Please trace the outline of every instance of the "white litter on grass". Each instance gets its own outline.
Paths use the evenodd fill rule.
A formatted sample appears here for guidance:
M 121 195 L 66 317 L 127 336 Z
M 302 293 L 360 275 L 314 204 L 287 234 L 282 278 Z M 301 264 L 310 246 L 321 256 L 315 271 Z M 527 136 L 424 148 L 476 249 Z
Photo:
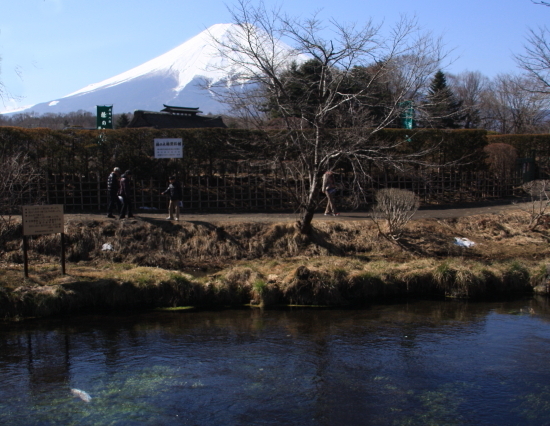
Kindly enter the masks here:
M 114 251 L 114 249 L 112 245 L 108 243 L 106 243 L 102 245 L 102 251 Z
M 476 243 L 466 238 L 456 237 L 455 238 L 455 244 L 459 246 L 469 248 L 474 246 L 475 244 Z
M 71 389 L 71 394 L 74 396 L 79 398 L 85 402 L 90 402 L 92 398 L 91 397 L 87 392 L 77 389 Z

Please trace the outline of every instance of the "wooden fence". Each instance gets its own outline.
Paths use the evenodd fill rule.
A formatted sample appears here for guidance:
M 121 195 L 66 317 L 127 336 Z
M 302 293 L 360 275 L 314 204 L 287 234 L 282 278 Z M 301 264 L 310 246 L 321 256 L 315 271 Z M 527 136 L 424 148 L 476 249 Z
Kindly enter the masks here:
M 392 187 L 411 190 L 418 195 L 423 203 L 451 203 L 492 199 L 522 195 L 522 175 L 518 174 L 498 178 L 486 172 L 431 171 L 414 176 L 406 176 L 379 174 L 361 182 L 354 181 L 352 174 L 342 174 L 336 175 L 340 190 L 336 197 L 341 211 L 360 209 L 366 209 L 373 201 L 375 192 L 381 188 Z M 183 211 L 289 211 L 298 208 L 293 194 L 304 191 L 303 182 L 273 173 L 236 173 L 231 175 L 197 176 L 187 176 L 180 180 L 184 190 Z M 36 191 L 47 204 L 64 204 L 66 212 L 77 211 L 105 211 L 108 202 L 106 178 L 95 175 L 82 176 L 66 175 L 51 175 L 44 178 Z M 156 180 L 140 180 L 138 176 L 134 181 L 134 201 L 136 209 L 156 211 L 166 210 L 168 197 L 160 193 L 167 188 L 167 183 Z

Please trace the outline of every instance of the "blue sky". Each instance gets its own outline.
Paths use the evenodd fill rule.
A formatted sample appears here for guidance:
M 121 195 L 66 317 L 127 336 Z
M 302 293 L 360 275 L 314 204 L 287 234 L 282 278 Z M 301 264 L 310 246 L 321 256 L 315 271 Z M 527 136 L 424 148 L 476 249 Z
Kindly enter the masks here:
M 109 1 L 87 0 L 0 0 L 0 80 L 11 94 L 19 98 L 16 102 L 5 98 L 0 103 L 0 111 L 19 106 L 30 105 L 59 98 L 90 84 L 100 81 L 126 71 L 174 48 L 213 24 L 231 22 L 226 4 L 231 7 L 232 1 L 204 0 L 117 0 Z M 398 0 L 309 0 L 277 1 L 265 0 L 266 5 L 280 5 L 284 11 L 294 16 L 308 17 L 315 11 L 320 11 L 319 17 L 349 23 L 362 23 L 370 18 L 389 27 L 399 19 L 400 15 L 415 16 L 423 28 L 441 36 L 455 59 L 447 68 L 447 72 L 478 71 L 489 77 L 502 73 L 518 73 L 512 57 L 512 53 L 521 53 L 527 30 L 550 24 L 550 7 L 534 5 L 530 0 L 458 0 L 454 1 Z

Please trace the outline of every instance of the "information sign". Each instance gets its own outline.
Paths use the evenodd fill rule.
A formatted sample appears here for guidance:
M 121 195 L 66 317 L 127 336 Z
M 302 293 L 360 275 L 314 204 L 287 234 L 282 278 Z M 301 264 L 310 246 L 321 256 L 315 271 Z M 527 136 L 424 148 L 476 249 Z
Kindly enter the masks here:
M 181 138 L 163 138 L 159 139 L 154 139 L 154 152 L 155 158 L 162 159 L 162 158 L 166 159 L 183 158 L 183 143 Z
M 25 236 L 49 234 L 64 233 L 64 225 L 63 204 L 59 205 L 48 205 L 26 206 L 22 206 L 22 212 L 23 234 Z

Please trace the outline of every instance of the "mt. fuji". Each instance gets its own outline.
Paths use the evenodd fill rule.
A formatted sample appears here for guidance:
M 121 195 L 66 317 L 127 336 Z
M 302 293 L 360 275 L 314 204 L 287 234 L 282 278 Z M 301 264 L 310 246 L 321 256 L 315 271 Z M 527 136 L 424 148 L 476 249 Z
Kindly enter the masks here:
M 100 82 L 92 84 L 58 99 L 48 102 L 40 103 L 17 112 L 54 113 L 66 113 L 79 110 L 83 110 L 95 113 L 97 105 L 113 105 L 113 114 L 131 112 L 138 109 L 142 110 L 159 111 L 163 108 L 163 104 L 190 107 L 199 107 L 204 113 L 220 114 L 226 110 L 227 106 L 217 101 L 212 93 L 202 87 L 205 81 L 214 84 L 230 80 L 232 76 L 245 71 L 236 68 L 220 55 L 212 40 L 225 40 L 232 31 L 238 31 L 239 27 L 233 24 L 216 24 L 168 52 L 125 72 Z M 281 48 L 291 51 L 290 47 L 280 43 Z

